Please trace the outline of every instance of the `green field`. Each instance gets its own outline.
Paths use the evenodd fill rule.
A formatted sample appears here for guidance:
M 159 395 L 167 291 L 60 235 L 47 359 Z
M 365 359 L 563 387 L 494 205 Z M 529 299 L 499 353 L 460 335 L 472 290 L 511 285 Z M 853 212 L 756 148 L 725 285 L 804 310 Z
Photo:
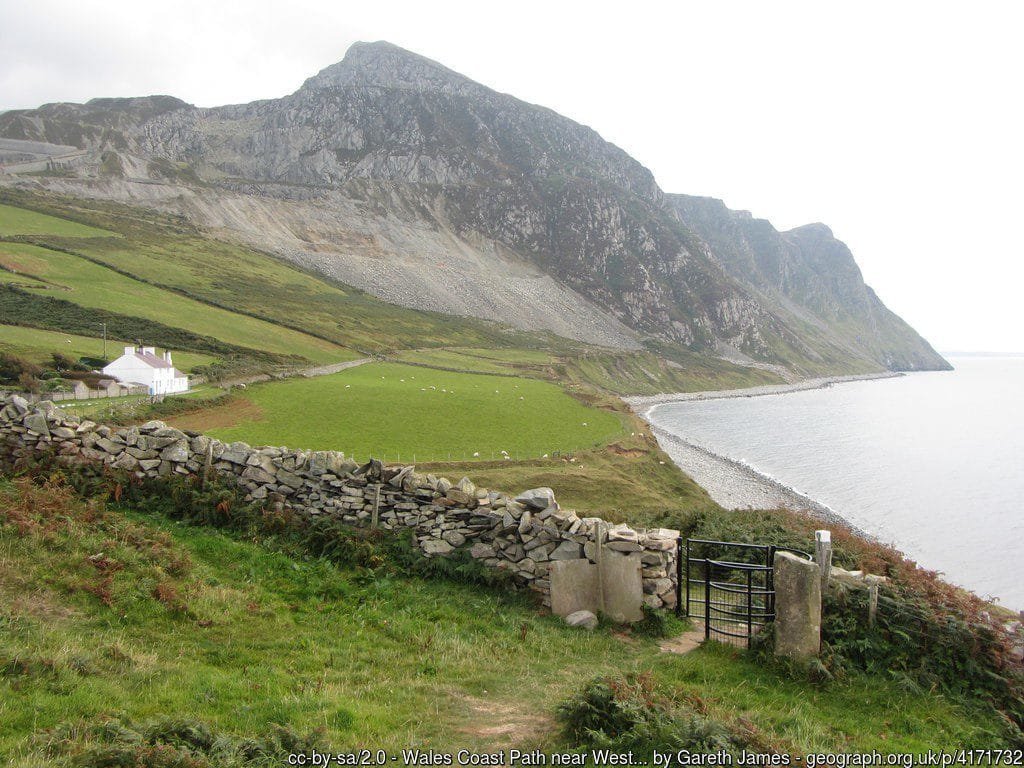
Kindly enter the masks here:
M 57 352 L 76 360 L 82 357 L 102 358 L 105 343 L 102 339 L 10 325 L 0 325 L 0 351 L 8 352 L 33 362 L 39 363 L 51 360 L 52 353 Z M 172 350 L 174 365 L 183 372 L 189 372 L 196 366 L 209 364 L 215 359 L 209 355 Z M 105 347 L 108 361 L 114 359 L 122 354 L 124 346 L 133 343 L 108 338 Z
M 0 235 L 52 235 L 75 238 L 102 238 L 117 237 L 116 233 L 83 224 L 63 218 L 41 214 L 27 209 L 0 204 Z
M 510 353 L 517 353 L 521 350 L 500 350 L 506 355 L 500 357 L 489 354 L 492 350 L 483 350 L 454 348 L 452 349 L 423 349 L 399 351 L 390 357 L 397 362 L 408 362 L 443 368 L 484 373 L 528 373 L 531 368 L 536 369 L 545 362 L 552 362 L 552 355 L 528 350 L 522 350 L 524 357 L 540 361 L 535 363 L 508 359 L 519 356 Z
M 320 744 L 332 748 L 566 748 L 555 707 L 596 675 L 647 674 L 659 694 L 679 703 L 697 702 L 707 717 L 756 733 L 780 751 L 922 751 L 930 747 L 996 747 L 996 717 L 932 692 L 905 689 L 898 681 L 852 674 L 842 681 L 813 685 L 727 649 L 709 646 L 684 656 L 661 652 L 657 641 L 603 629 L 590 633 L 570 629 L 556 618 L 542 615 L 526 600 L 445 580 L 427 581 L 384 568 L 376 570 L 302 556 L 295 550 L 170 521 L 154 512 L 83 504 L 64 488 L 0 481 L 0 759 L 16 768 L 157 764 L 84 757 L 110 739 L 171 715 L 180 723 L 203 723 L 229 738 L 257 738 L 283 725 L 300 734 L 321 728 Z
M 361 458 L 373 457 L 422 461 L 471 458 L 478 452 L 480 459 L 500 458 L 503 450 L 514 458 L 535 457 L 603 444 L 623 433 L 623 422 L 617 414 L 583 405 L 551 383 L 536 380 L 454 373 L 398 364 L 366 364 L 333 375 L 307 379 L 293 379 L 254 386 L 231 405 L 207 413 L 184 417 L 174 423 L 200 426 L 206 423 L 208 433 L 225 440 L 243 440 L 252 444 L 286 445 L 299 448 L 340 450 Z
M 234 345 L 282 354 L 297 354 L 317 362 L 334 362 L 355 358 L 355 353 L 323 340 L 260 320 L 208 305 L 130 278 L 82 258 L 29 244 L 0 242 L 0 266 L 10 271 L 0 274 L 10 279 L 27 275 L 46 282 L 37 291 L 87 307 L 107 309 L 157 321 L 173 327 L 183 327 L 193 332 L 213 337 Z

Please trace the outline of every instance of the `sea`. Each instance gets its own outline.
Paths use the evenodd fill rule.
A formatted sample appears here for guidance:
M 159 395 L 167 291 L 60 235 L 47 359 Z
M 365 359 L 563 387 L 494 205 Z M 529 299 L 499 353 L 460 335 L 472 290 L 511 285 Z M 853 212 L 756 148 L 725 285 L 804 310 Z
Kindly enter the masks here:
M 941 572 L 945 579 L 1014 610 L 1024 610 L 1024 357 L 966 357 L 949 357 L 955 371 L 913 373 L 894 378 L 837 383 L 826 388 L 763 396 L 666 403 L 653 408 L 648 415 L 653 424 L 710 451 L 740 462 L 830 508 L 853 525 L 900 550 L 926 568 Z

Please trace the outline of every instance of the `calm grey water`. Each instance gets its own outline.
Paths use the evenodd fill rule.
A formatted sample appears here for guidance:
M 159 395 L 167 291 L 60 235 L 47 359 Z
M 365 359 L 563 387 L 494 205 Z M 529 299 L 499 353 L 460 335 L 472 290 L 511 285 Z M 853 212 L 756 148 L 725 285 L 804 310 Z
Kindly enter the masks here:
M 771 396 L 665 404 L 650 414 L 656 424 L 716 453 L 736 459 L 826 505 L 862 529 L 892 543 L 923 566 L 943 572 L 949 580 L 1020 611 L 1024 605 L 1024 521 L 1024 358 L 952 358 L 953 372 L 917 373 L 894 379 L 844 383 L 825 389 Z

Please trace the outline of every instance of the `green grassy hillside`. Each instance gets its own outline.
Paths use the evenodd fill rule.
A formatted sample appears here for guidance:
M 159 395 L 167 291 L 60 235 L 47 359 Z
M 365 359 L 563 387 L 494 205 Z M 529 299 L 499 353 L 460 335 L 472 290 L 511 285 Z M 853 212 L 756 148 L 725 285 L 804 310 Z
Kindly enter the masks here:
M 53 352 L 59 352 L 77 360 L 83 357 L 101 359 L 105 348 L 108 360 L 121 354 L 123 347 L 135 342 L 108 338 L 104 346 L 103 339 L 12 325 L 0 325 L 0 351 L 7 352 L 37 363 L 48 361 Z M 176 368 L 188 373 L 195 367 L 211 363 L 215 358 L 205 354 L 175 351 L 172 357 Z
M 547 338 L 525 334 L 511 335 L 495 324 L 402 308 L 378 300 L 355 289 L 334 283 L 253 249 L 213 239 L 173 218 L 121 205 L 1 191 L 0 200 L 9 203 L 0 210 L 0 237 L 33 234 L 32 242 L 68 248 L 141 281 L 240 314 L 261 318 L 273 324 L 303 331 L 338 346 L 374 351 L 416 346 L 541 343 Z M 87 232 L 103 226 L 119 236 L 87 240 L 73 235 L 78 221 Z M 67 221 L 67 228 L 47 226 L 51 221 Z
M 722 648 L 701 649 L 684 656 L 662 652 L 656 640 L 602 628 L 592 634 L 568 628 L 525 601 L 466 584 L 408 576 L 391 564 L 393 548 L 368 539 L 334 561 L 306 556 L 289 538 L 259 539 L 176 523 L 149 508 L 82 500 L 61 484 L 35 485 L 26 479 L 0 482 L 0 757 L 16 768 L 152 764 L 197 766 L 256 765 L 206 756 L 273 736 L 310 734 L 322 748 L 567 748 L 556 707 L 596 676 L 638 675 L 669 701 L 779 752 L 854 750 L 906 751 L 998 744 L 996 717 L 933 692 L 908 691 L 896 681 L 857 674 L 819 686 L 793 678 L 785 668 L 764 665 Z M 151 763 L 155 742 L 168 761 L 174 753 L 190 754 L 192 762 Z
M 80 238 L 108 238 L 117 236 L 115 232 L 86 225 L 66 218 L 47 215 L 23 208 L 0 204 L 0 233 L 7 235 L 51 235 L 59 237 Z
M 84 307 L 110 310 L 159 322 L 169 326 L 185 327 L 195 333 L 216 338 L 233 345 L 280 354 L 295 354 L 317 362 L 332 362 L 353 358 L 355 354 L 327 341 L 250 317 L 208 305 L 136 280 L 77 256 L 23 243 L 0 242 L 0 279 L 20 281 L 28 277 L 40 282 L 32 291 L 41 295 L 51 295 Z M 0 234 L 4 231 L 0 221 Z

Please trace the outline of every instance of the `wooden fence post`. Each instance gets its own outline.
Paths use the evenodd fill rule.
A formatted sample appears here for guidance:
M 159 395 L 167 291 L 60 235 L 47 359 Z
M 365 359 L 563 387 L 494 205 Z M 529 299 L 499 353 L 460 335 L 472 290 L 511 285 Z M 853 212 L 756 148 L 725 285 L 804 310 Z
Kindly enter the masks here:
M 598 609 L 601 614 L 605 612 L 604 585 L 603 553 L 605 532 L 604 527 L 606 524 L 603 520 L 599 520 L 596 524 L 595 529 L 595 563 L 597 567 L 597 577 Z

